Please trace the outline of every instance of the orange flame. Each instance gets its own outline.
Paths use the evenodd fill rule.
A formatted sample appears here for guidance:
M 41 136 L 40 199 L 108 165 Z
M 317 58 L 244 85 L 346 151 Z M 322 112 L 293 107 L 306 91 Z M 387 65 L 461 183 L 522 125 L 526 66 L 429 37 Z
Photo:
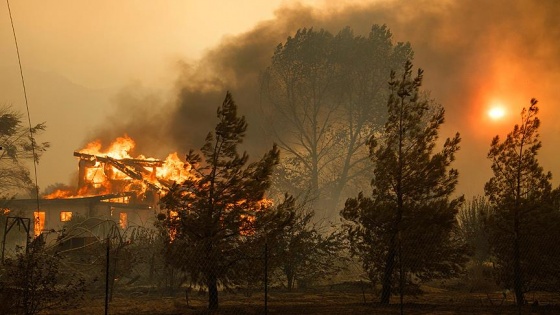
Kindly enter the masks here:
M 182 182 L 193 176 L 190 166 L 180 160 L 177 153 L 171 153 L 164 161 L 139 155 L 135 157 L 130 155 L 136 145 L 133 139 L 126 135 L 115 139 L 105 150 L 99 140 L 91 142 L 78 152 L 81 160 L 80 165 L 80 186 L 75 192 L 67 190 L 58 190 L 44 197 L 46 199 L 72 198 L 106 194 L 129 192 L 135 193 L 138 199 L 143 199 L 149 187 L 160 195 L 166 193 L 167 188 L 174 182 Z
M 45 199 L 57 199 L 70 198 L 74 197 L 74 194 L 70 191 L 61 189 L 57 189 L 57 190 L 50 194 L 43 197 Z
M 125 134 L 125 136 L 116 138 L 110 145 L 108 149 L 102 151 L 102 145 L 100 140 L 96 140 L 92 142 L 87 144 L 85 148 L 78 152 L 88 154 L 95 155 L 102 155 L 111 157 L 117 159 L 132 158 L 129 153 L 132 151 L 135 146 L 135 141 L 131 138 Z
M 131 153 L 135 147 L 135 141 L 126 135 L 118 138 L 104 150 L 99 139 L 88 144 L 74 155 L 80 158 L 79 187 L 76 191 L 58 190 L 44 197 L 46 199 L 76 198 L 96 195 L 111 194 L 118 194 L 118 197 L 110 196 L 104 201 L 129 203 L 133 200 L 154 202 L 158 200 L 148 200 L 150 195 L 152 199 L 160 197 L 167 192 L 169 187 L 174 183 L 181 183 L 188 179 L 194 180 L 198 178 L 193 171 L 191 165 L 182 161 L 176 152 L 169 154 L 165 160 L 160 160 L 153 158 L 146 158 L 143 154 L 132 158 Z M 250 207 L 255 212 L 240 216 L 241 224 L 240 234 L 245 235 L 251 235 L 254 229 L 253 224 L 258 211 L 264 211 L 272 206 L 272 200 L 264 198 L 258 201 L 250 201 L 244 200 L 228 206 L 228 211 L 236 207 Z M 169 218 L 171 222 L 168 233 L 171 241 L 175 240 L 177 232 L 176 226 L 180 213 L 169 210 Z M 124 228 L 127 224 L 126 213 L 120 213 L 119 224 Z M 184 190 L 185 194 L 190 192 Z

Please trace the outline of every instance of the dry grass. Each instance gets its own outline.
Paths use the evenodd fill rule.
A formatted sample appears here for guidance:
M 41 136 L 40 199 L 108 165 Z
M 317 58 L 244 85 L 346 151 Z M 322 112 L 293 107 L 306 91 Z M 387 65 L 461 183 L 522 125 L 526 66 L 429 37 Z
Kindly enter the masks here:
M 403 308 L 405 314 L 415 315 L 424 314 L 448 315 L 455 314 L 488 314 L 560 314 L 560 294 L 527 294 L 529 300 L 539 299 L 542 305 L 536 306 L 527 305 L 519 310 L 514 304 L 511 292 L 502 305 L 491 305 L 486 294 L 457 292 L 433 288 L 425 288 L 426 294 L 418 297 L 405 297 Z M 260 294 L 254 294 L 249 297 L 242 294 L 220 293 L 220 307 L 218 311 L 211 312 L 206 309 L 206 297 L 198 295 L 190 296 L 188 305 L 184 296 L 172 298 L 153 295 L 142 295 L 116 296 L 110 304 L 109 314 L 116 315 L 130 314 L 135 315 L 200 315 L 204 314 L 223 315 L 249 315 L 264 314 L 264 296 Z M 294 293 L 273 291 L 269 294 L 268 305 L 268 314 L 297 315 L 308 314 L 312 315 L 325 314 L 345 315 L 354 314 L 400 314 L 400 305 L 382 306 L 373 302 L 373 296 L 370 292 L 365 294 L 366 304 L 361 290 L 343 291 L 337 291 L 326 289 L 322 291 L 292 292 Z M 97 297 L 86 301 L 76 309 L 68 310 L 56 310 L 45 314 L 53 315 L 104 314 L 104 298 Z M 398 298 L 394 298 L 393 303 L 398 303 Z

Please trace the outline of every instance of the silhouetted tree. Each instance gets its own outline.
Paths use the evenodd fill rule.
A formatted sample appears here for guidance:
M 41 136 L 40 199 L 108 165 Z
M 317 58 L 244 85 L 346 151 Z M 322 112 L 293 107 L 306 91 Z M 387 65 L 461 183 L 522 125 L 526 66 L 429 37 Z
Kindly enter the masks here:
M 439 128 L 444 121 L 444 109 L 432 101 L 420 96 L 423 71 L 419 69 L 416 77 L 412 77 L 412 63 L 407 60 L 401 79 L 397 79 L 395 72 L 391 73 L 389 84 L 390 94 L 387 105 L 388 119 L 381 133 L 371 137 L 369 141 L 370 156 L 375 166 L 372 182 L 372 197 L 366 197 L 361 193 L 355 198 L 348 199 L 341 214 L 346 221 L 345 225 L 348 231 L 353 252 L 359 255 L 372 282 L 382 284 L 381 303 L 388 304 L 399 274 L 399 291 L 403 293 L 405 281 L 409 290 L 414 287 L 413 277 L 422 280 L 456 276 L 465 263 L 465 247 L 454 232 L 457 224 L 455 217 L 464 197 L 451 197 L 457 183 L 458 171 L 449 167 L 459 147 L 460 138 L 458 134 L 446 140 L 441 151 L 434 154 Z
M 186 155 L 186 161 L 192 168 L 193 177 L 174 187 L 162 201 L 164 206 L 169 212 L 168 218 L 174 232 L 170 240 L 176 248 L 175 254 L 182 258 L 179 263 L 188 271 L 194 280 L 207 286 L 209 295 L 209 309 L 218 308 L 218 283 L 227 284 L 235 265 L 245 258 L 244 245 L 255 231 L 258 213 L 270 210 L 271 204 L 263 200 L 265 192 L 270 185 L 272 171 L 279 159 L 279 152 L 275 145 L 257 162 L 248 164 L 248 155 L 244 153 L 240 155 L 236 146 L 242 142 L 247 126 L 244 117 L 237 117 L 237 107 L 228 91 L 222 106 L 217 111 L 218 122 L 214 131 L 209 133 L 199 155 L 192 150 Z
M 348 193 L 349 184 L 366 186 L 368 179 L 363 177 L 364 171 L 371 168 L 365 144 L 368 138 L 380 125 L 384 116 L 383 103 L 386 96 L 384 85 L 391 69 L 396 67 L 412 56 L 409 44 L 392 44 L 392 35 L 386 26 L 373 25 L 368 37 L 355 36 L 350 28 L 343 29 L 335 36 L 325 30 L 301 29 L 284 43 L 278 46 L 272 58 L 272 63 L 263 74 L 262 89 L 266 102 L 263 108 L 267 118 L 267 126 L 271 128 L 281 148 L 286 155 L 278 169 L 278 178 L 275 185 L 282 194 L 286 191 L 296 195 L 308 190 L 315 199 L 315 208 L 321 211 L 321 216 L 331 217 L 339 206 L 340 199 L 344 192 Z
M 26 160 L 38 161 L 40 157 L 50 145 L 49 142 L 37 143 L 35 137 L 42 133 L 46 128 L 45 123 L 38 124 L 30 128 L 23 125 L 21 115 L 7 106 L 0 108 L 0 147 L 3 147 L 0 151 L 0 194 L 3 197 L 10 197 L 18 192 L 22 190 L 28 192 L 34 189 L 34 185 L 30 177 L 30 173 L 25 164 Z
M 321 223 L 313 222 L 314 212 L 308 208 L 310 204 L 305 201 L 298 203 L 294 198 L 290 200 L 294 215 L 292 222 L 286 226 L 281 233 L 277 233 L 270 243 L 271 259 L 274 266 L 286 281 L 288 290 L 292 290 L 296 283 L 300 286 L 331 277 L 344 268 L 346 260 L 343 254 L 346 247 L 343 231 L 335 226 L 328 226 Z
M 496 256 L 501 279 L 504 285 L 514 290 L 517 304 L 521 306 L 525 302 L 524 293 L 531 289 L 541 289 L 550 286 L 550 281 L 558 276 L 560 272 L 557 262 L 560 258 L 560 251 L 556 243 L 559 236 L 560 212 L 553 207 L 552 188 L 550 181 L 552 177 L 551 172 L 545 172 L 538 162 L 537 154 L 542 145 L 538 133 L 540 122 L 537 116 L 539 110 L 536 99 L 532 99 L 529 107 L 522 110 L 520 124 L 516 124 L 502 143 L 497 135 L 493 138 L 488 156 L 492 163 L 493 177 L 485 184 L 485 191 L 495 210 L 489 218 L 489 226 L 492 247 Z

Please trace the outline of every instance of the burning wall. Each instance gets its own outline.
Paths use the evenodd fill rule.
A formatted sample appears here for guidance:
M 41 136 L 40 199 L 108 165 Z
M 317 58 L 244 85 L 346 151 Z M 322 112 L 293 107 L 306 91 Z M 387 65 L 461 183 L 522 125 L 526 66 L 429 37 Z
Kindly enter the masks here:
M 103 149 L 99 141 L 94 141 L 83 149 L 73 153 L 79 160 L 78 185 L 77 189 L 59 189 L 45 196 L 38 203 L 36 199 L 15 200 L 10 203 L 10 208 L 26 217 L 33 218 L 34 236 L 47 232 L 60 230 L 65 223 L 76 217 L 108 219 L 112 220 L 124 229 L 131 225 L 144 225 L 151 220 L 157 210 L 159 198 L 168 192 L 169 187 L 175 182 L 181 182 L 193 175 L 190 171 L 190 166 L 180 161 L 176 153 L 169 154 L 165 161 L 140 155 L 134 157 L 130 155 L 135 146 L 135 142 L 128 135 L 116 139 L 107 149 Z
M 102 149 L 100 141 L 94 141 L 83 149 L 73 153 L 79 160 L 78 185 L 76 191 L 66 190 L 58 190 L 44 197 L 45 199 L 66 198 L 72 198 L 108 194 L 127 194 L 125 202 L 157 204 L 159 196 L 166 193 L 171 185 L 175 182 L 181 182 L 193 175 L 190 172 L 190 166 L 182 162 L 178 157 L 177 153 L 171 153 L 164 161 L 139 155 L 133 158 L 130 154 L 135 147 L 135 143 L 128 135 L 117 139 L 106 149 Z

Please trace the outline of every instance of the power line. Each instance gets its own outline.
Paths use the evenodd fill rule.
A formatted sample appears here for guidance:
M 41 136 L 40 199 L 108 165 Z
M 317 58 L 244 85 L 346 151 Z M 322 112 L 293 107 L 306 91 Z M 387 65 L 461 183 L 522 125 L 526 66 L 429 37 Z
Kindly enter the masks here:
M 20 73 L 23 89 L 26 108 L 29 127 L 29 132 L 30 136 L 33 159 L 34 174 L 35 180 L 36 199 L 37 207 L 38 212 L 40 208 L 39 201 L 39 191 L 37 171 L 37 158 L 35 150 L 35 143 L 32 126 L 31 124 L 30 113 L 26 88 L 22 67 L 18 44 L 14 25 L 11 11 L 9 1 L 10 0 L 6 0 L 9 15 L 15 44 L 18 61 Z

